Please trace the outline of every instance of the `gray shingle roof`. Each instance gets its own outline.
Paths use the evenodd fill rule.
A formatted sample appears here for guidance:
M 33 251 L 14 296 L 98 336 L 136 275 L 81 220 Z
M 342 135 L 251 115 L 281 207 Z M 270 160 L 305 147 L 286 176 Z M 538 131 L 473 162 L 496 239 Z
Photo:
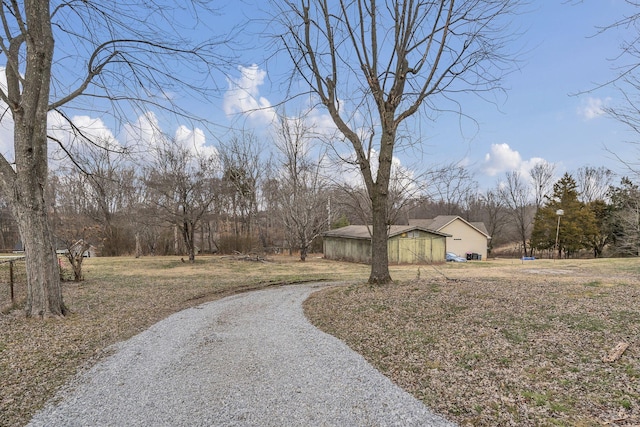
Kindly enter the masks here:
M 358 239 L 371 239 L 372 226 L 360 225 L 350 225 L 325 232 L 322 236 L 332 237 L 336 237 Z M 418 230 L 439 236 L 448 237 L 451 235 L 420 226 L 412 225 L 392 225 L 389 229 L 389 237 L 393 237 L 409 231 Z

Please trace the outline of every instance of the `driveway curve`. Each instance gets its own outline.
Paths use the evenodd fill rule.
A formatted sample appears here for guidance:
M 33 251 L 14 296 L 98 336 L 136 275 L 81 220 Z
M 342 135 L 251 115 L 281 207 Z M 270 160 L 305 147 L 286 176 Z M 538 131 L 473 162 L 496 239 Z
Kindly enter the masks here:
M 176 313 L 136 336 L 115 346 L 115 352 L 76 378 L 31 421 L 30 426 L 358 426 L 453 426 L 448 421 L 434 414 L 419 401 L 395 385 L 339 340 L 322 332 L 310 324 L 303 314 L 302 303 L 311 293 L 328 284 L 309 284 L 275 288 L 233 296 Z

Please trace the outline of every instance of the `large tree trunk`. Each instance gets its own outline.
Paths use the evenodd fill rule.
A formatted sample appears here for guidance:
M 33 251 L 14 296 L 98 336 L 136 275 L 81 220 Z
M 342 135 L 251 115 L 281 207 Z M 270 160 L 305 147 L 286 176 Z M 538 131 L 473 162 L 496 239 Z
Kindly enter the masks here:
M 24 3 L 27 32 L 22 36 L 12 40 L 7 59 L 10 65 L 6 67 L 8 103 L 14 122 L 15 173 L 3 165 L 1 172 L 3 188 L 11 203 L 25 249 L 27 281 L 27 296 L 26 315 L 43 317 L 64 315 L 67 310 L 63 303 L 57 259 L 49 226 L 45 193 L 48 169 L 47 136 L 47 118 L 54 42 L 51 27 L 49 2 L 45 0 L 31 0 Z M 20 69 L 20 46 L 26 42 L 26 65 L 23 78 L 17 74 Z
M 33 200 L 26 200 L 34 203 L 23 203 L 19 200 L 14 203 L 14 212 L 25 249 L 27 281 L 27 299 L 25 309 L 26 317 L 44 317 L 59 316 L 67 314 L 67 309 L 63 302 L 58 263 L 49 226 L 45 203 L 43 198 L 38 199 L 36 195 Z M 21 193 L 18 188 L 17 193 Z
M 389 270 L 388 261 L 388 237 L 387 200 L 386 193 L 377 192 L 372 199 L 372 223 L 373 228 L 372 233 L 372 246 L 371 269 L 369 283 L 374 284 L 386 284 L 392 281 Z
M 135 258 L 140 258 L 142 255 L 142 249 L 141 242 L 140 233 L 141 232 L 137 231 L 135 233 Z
M 184 244 L 185 244 L 187 250 L 189 262 L 194 264 L 195 260 L 195 239 L 194 241 L 195 233 L 195 226 L 193 222 L 184 219 L 182 228 Z
M 389 198 L 389 190 L 393 152 L 396 135 L 393 107 L 388 107 L 382 115 L 382 130 L 380 145 L 380 151 L 378 159 L 378 169 L 376 175 L 376 181 L 367 183 L 367 177 L 364 178 L 371 201 L 372 213 L 372 262 L 369 283 L 374 284 L 385 284 L 393 282 L 389 272 L 388 257 L 388 227 L 390 223 L 388 202 Z M 367 164 L 369 170 L 371 165 Z
M 383 125 L 384 129 L 381 138 L 378 169 L 375 183 L 370 184 L 368 189 L 372 206 L 372 262 L 369 283 L 374 284 L 385 284 L 393 282 L 389 272 L 388 255 L 388 232 L 389 220 L 388 205 L 393 146 L 395 142 L 395 131 L 392 112 L 384 115 Z

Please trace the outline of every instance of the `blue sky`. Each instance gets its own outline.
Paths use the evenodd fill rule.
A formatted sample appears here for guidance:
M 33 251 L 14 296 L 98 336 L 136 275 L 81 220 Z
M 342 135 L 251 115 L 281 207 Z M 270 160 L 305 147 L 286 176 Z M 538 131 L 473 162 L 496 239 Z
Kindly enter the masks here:
M 630 11 L 624 0 L 601 0 L 583 1 L 545 0 L 531 2 L 520 15 L 513 17 L 513 28 L 521 34 L 514 45 L 521 57 L 520 67 L 505 79 L 504 85 L 508 90 L 505 96 L 498 95 L 495 104 L 483 102 L 473 97 L 465 97 L 462 109 L 478 123 L 453 115 L 440 115 L 434 123 L 423 117 L 416 129 L 424 142 L 417 152 L 397 154 L 401 163 L 414 165 L 416 156 L 425 166 L 459 161 L 474 172 L 478 181 L 485 187 L 490 186 L 512 169 L 525 171 L 542 159 L 557 165 L 557 173 L 572 172 L 583 166 L 605 166 L 622 174 L 626 172 L 623 166 L 607 152 L 607 148 L 622 156 L 633 151 L 625 142 L 636 138 L 626 128 L 603 114 L 601 107 L 616 104 L 620 95 L 611 87 L 590 91 L 614 76 L 611 59 L 618 54 L 621 41 L 626 35 L 623 30 L 612 30 L 596 36 L 597 28 L 612 23 Z M 272 63 L 267 67 L 260 62 L 264 52 L 243 52 L 246 67 L 257 64 L 249 73 L 256 76 L 255 84 L 249 92 L 253 98 L 234 102 L 234 93 L 228 93 L 224 102 L 237 113 L 244 106 L 268 106 L 280 100 L 277 88 L 282 70 Z M 240 80 L 240 72 L 230 79 Z M 256 119 L 256 127 L 265 125 Z M 244 80 L 243 85 L 251 85 L 250 81 Z M 324 120 L 319 112 L 318 119 Z
M 622 172 L 623 167 L 605 150 L 605 146 L 619 153 L 631 150 L 622 142 L 634 137 L 618 123 L 604 116 L 601 109 L 603 105 L 614 105 L 620 95 L 610 87 L 584 93 L 613 78 L 611 59 L 618 54 L 621 39 L 625 35 L 620 31 L 612 31 L 592 37 L 597 32 L 596 28 L 618 20 L 628 9 L 622 0 L 598 0 L 571 5 L 560 1 L 537 2 L 530 12 L 518 17 L 526 31 L 522 38 L 530 50 L 525 55 L 526 60 L 519 71 L 509 76 L 506 82 L 509 88 L 508 97 L 498 113 L 495 108 L 478 108 L 476 117 L 482 125 L 475 139 L 470 142 L 470 158 L 482 174 L 489 175 L 516 167 L 520 161 L 525 165 L 538 157 L 557 164 L 560 171 L 573 171 L 582 166 L 606 166 Z
M 606 166 L 623 175 L 626 170 L 604 147 L 623 157 L 635 152 L 625 141 L 637 139 L 624 126 L 604 116 L 601 107 L 619 102 L 619 95 L 611 86 L 585 93 L 614 76 L 611 59 L 618 54 L 621 41 L 629 35 L 622 30 L 614 30 L 595 36 L 598 27 L 612 23 L 630 12 L 625 0 L 534 0 L 518 15 L 513 17 L 513 30 L 522 34 L 512 47 L 520 53 L 520 68 L 507 76 L 503 84 L 508 90 L 505 96 L 497 95 L 495 104 L 483 102 L 469 95 L 462 100 L 463 111 L 476 121 L 462 120 L 454 114 L 441 115 L 433 122 L 422 115 L 411 128 L 423 141 L 418 150 L 396 152 L 398 162 L 409 167 L 429 168 L 453 162 L 462 163 L 473 172 L 483 188 L 490 187 L 508 171 L 526 171 L 537 162 L 544 160 L 556 164 L 558 175 L 585 166 Z M 238 57 L 227 73 L 216 76 L 216 85 L 223 90 L 219 97 L 208 103 L 185 100 L 193 110 L 218 126 L 198 130 L 192 122 L 159 123 L 164 131 L 198 147 L 215 145 L 218 140 L 228 138 L 230 129 L 242 127 L 252 130 L 268 144 L 269 125 L 274 115 L 273 106 L 283 100 L 284 78 L 292 67 L 285 56 L 271 56 L 265 38 L 259 37 L 265 21 L 246 24 L 248 18 L 263 18 L 269 3 L 261 0 L 244 0 L 226 4 L 214 21 L 207 22 L 207 28 L 223 32 L 238 25 L 239 42 L 247 42 L 244 49 L 234 51 Z M 76 122 L 91 126 L 94 133 L 125 142 L 136 126 L 125 125 L 120 129 L 113 129 L 89 112 L 75 110 Z M 12 152 L 10 126 L 5 123 L 0 129 L 0 150 L 4 153 Z M 319 127 L 331 127 L 331 122 L 320 108 L 310 116 Z M 161 120 L 150 114 L 141 118 L 131 117 L 131 122 L 145 128 L 145 121 Z M 243 111 L 261 109 L 248 115 Z M 293 106 L 286 111 L 296 111 Z

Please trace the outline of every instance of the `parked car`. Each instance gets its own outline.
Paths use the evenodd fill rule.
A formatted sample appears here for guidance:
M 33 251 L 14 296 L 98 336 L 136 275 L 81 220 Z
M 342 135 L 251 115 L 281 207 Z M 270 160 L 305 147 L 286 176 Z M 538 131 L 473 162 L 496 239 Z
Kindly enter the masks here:
M 465 262 L 467 261 L 466 258 L 458 256 L 457 254 L 451 252 L 447 252 L 446 255 L 446 261 L 449 262 Z

